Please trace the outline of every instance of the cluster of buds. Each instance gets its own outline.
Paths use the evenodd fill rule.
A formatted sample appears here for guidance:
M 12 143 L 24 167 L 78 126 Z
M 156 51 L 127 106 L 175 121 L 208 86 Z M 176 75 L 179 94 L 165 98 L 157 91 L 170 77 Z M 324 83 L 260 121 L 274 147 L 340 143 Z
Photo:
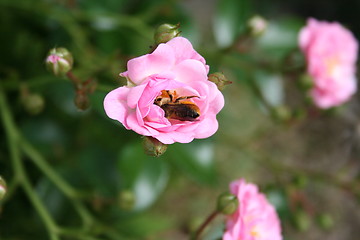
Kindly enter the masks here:
M 72 54 L 65 48 L 60 47 L 58 48 L 54 48 L 50 50 L 46 59 L 46 63 L 48 70 L 57 76 L 67 76 L 71 80 L 74 85 L 76 93 L 74 100 L 76 107 L 80 110 L 85 110 L 90 106 L 90 101 L 88 95 L 94 92 L 96 88 L 96 82 L 91 79 L 89 79 L 83 82 L 78 79 L 72 72 L 73 60 Z

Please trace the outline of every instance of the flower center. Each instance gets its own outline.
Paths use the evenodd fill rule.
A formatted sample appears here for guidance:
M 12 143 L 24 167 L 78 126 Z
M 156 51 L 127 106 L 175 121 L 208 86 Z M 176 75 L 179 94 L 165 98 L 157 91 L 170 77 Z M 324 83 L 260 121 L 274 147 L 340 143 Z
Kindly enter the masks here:
M 339 64 L 340 62 L 338 57 L 336 56 L 332 56 L 330 57 L 325 60 L 326 70 L 326 71 L 328 75 L 332 75 L 334 72 L 336 68 Z
M 163 109 L 165 113 L 165 117 L 169 119 L 174 119 L 182 121 L 195 121 L 200 115 L 200 110 L 198 106 L 193 102 L 187 99 L 190 99 L 199 96 L 179 96 L 175 90 L 162 90 L 160 95 L 154 100 L 154 104 L 157 105 Z

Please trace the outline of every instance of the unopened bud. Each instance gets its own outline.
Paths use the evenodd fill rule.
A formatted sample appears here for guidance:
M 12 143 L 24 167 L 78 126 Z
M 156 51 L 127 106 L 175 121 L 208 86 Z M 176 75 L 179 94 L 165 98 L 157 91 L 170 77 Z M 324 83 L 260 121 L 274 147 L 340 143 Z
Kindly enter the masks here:
M 299 81 L 299 85 L 301 90 L 306 91 L 312 88 L 314 84 L 313 81 L 313 80 L 311 76 L 307 74 L 303 74 L 300 78 Z
M 239 202 L 236 196 L 232 194 L 228 193 L 223 193 L 218 197 L 217 206 L 217 211 L 222 213 L 226 215 L 230 215 L 234 213 L 238 208 Z
M 265 32 L 267 28 L 267 24 L 268 24 L 266 20 L 262 17 L 258 15 L 256 15 L 252 17 L 248 20 L 248 26 L 251 35 L 256 37 L 259 36 Z
M 324 229 L 324 230 L 328 230 L 332 228 L 334 226 L 334 222 L 333 218 L 330 214 L 326 213 L 323 213 L 321 214 L 317 217 L 317 221 L 320 227 Z
M 307 212 L 306 212 L 303 210 L 299 210 L 295 213 L 294 218 L 294 222 L 296 227 L 299 231 L 304 232 L 308 230 L 310 226 L 311 222 L 311 219 Z
M 281 122 L 285 122 L 291 119 L 292 115 L 292 114 L 291 110 L 287 107 L 283 105 L 281 105 L 274 108 L 272 113 L 274 118 L 279 121 Z
M 167 145 L 154 138 L 150 137 L 144 137 L 143 140 L 143 146 L 146 154 L 150 156 L 153 156 L 158 157 L 165 153 L 165 152 L 167 149 Z
M 224 74 L 223 74 L 219 72 L 215 72 L 217 73 L 210 74 L 208 78 L 208 80 L 216 84 L 219 90 L 222 91 L 225 87 L 227 85 L 231 84 L 232 82 L 227 79 Z
M 31 94 L 26 95 L 22 98 L 22 102 L 24 107 L 27 112 L 33 115 L 39 114 L 39 113 L 43 111 L 45 104 L 44 98 L 41 95 L 37 94 L 29 93 Z
M 71 53 L 65 48 L 54 48 L 50 50 L 46 59 L 46 63 L 48 70 L 57 76 L 62 76 L 64 75 L 72 69 L 73 62 L 73 58 Z
M 129 210 L 133 209 L 135 202 L 135 196 L 133 192 L 129 190 L 125 190 L 121 192 L 120 191 L 119 198 L 119 205 L 121 209 L 125 210 Z
M 90 102 L 89 98 L 86 94 L 82 93 L 77 93 L 75 96 L 74 102 L 76 106 L 78 109 L 83 111 L 89 108 L 90 104 Z
M 0 175 L 0 201 L 4 198 L 6 193 L 6 189 L 7 189 L 5 180 L 3 180 L 3 179 Z
M 298 188 L 305 188 L 308 182 L 308 178 L 304 175 L 296 175 L 293 179 L 293 184 Z
M 176 37 L 180 35 L 180 31 L 179 30 L 180 24 L 173 25 L 171 24 L 161 24 L 156 30 L 154 35 L 154 39 L 156 44 L 165 43 Z

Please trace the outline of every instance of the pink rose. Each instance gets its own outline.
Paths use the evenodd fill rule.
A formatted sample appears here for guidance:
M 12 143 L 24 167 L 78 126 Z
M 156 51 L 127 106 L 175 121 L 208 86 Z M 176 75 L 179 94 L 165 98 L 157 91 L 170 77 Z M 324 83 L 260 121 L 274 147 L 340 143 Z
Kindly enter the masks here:
M 128 79 L 128 85 L 116 89 L 107 94 L 104 100 L 105 112 L 109 117 L 122 123 L 126 129 L 130 129 L 142 135 L 154 137 L 165 144 L 171 144 L 175 142 L 186 143 L 190 142 L 195 138 L 206 138 L 214 134 L 218 128 L 218 123 L 215 115 L 224 107 L 224 100 L 223 96 L 215 84 L 209 81 L 207 75 L 210 70 L 203 57 L 196 52 L 189 41 L 182 37 L 177 37 L 164 44 L 158 45 L 154 52 L 130 60 L 127 65 L 128 70 L 120 74 Z
M 307 63 L 307 70 L 309 74 L 313 79 L 314 85 L 310 93 L 316 105 L 321 108 L 327 108 L 340 105 L 349 99 L 356 91 L 356 62 L 358 50 L 358 44 L 352 33 L 338 23 L 331 23 L 324 21 L 318 21 L 314 19 L 309 19 L 307 25 L 299 32 L 299 45 L 305 56 Z
M 226 224 L 226 230 L 223 236 L 223 240 L 282 240 L 280 221 L 274 208 L 267 200 L 264 194 L 258 192 L 258 187 L 255 185 L 250 183 L 246 183 L 244 179 L 240 179 L 230 184 L 230 192 L 238 197 L 239 207 L 235 213 L 228 217 Z

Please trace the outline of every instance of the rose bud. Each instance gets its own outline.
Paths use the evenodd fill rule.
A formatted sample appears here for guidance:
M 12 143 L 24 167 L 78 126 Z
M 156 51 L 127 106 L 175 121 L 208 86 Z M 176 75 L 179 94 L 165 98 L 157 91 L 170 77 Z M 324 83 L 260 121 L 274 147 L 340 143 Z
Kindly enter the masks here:
M 219 90 L 222 91 L 226 86 L 227 85 L 231 84 L 232 82 L 228 80 L 227 79 L 224 74 L 223 74 L 219 72 L 215 72 L 217 73 L 210 74 L 208 78 L 208 80 L 216 84 Z
M 267 28 L 267 24 L 268 24 L 266 20 L 263 17 L 256 15 L 252 17 L 251 17 L 248 22 L 248 27 L 251 35 L 256 37 L 261 35 L 265 32 Z
M 77 92 L 74 99 L 74 103 L 78 109 L 84 111 L 89 108 L 90 104 L 90 102 L 89 97 L 85 94 L 81 92 Z
M 1 201 L 4 197 L 6 193 L 6 189 L 7 189 L 5 180 L 3 180 L 3 179 L 0 175 L 0 199 Z
M 171 24 L 163 24 L 159 26 L 155 32 L 154 38 L 155 40 L 156 45 L 160 44 L 161 43 L 165 43 L 176 37 L 180 35 L 180 31 L 179 30 L 180 24 L 173 25 Z
M 153 156 L 158 157 L 165 153 L 165 152 L 167 149 L 167 145 L 162 143 L 158 140 L 154 138 L 150 137 L 144 137 L 143 142 L 143 146 L 146 154 L 150 156 Z
M 62 76 L 64 75 L 72 69 L 73 62 L 73 58 L 71 53 L 65 48 L 54 48 L 50 50 L 46 59 L 46 63 L 47 69 L 55 75 L 58 76 Z
M 124 190 L 119 193 L 118 199 L 120 208 L 124 210 L 129 210 L 133 209 L 135 202 L 135 196 L 133 192 L 129 190 Z
M 217 206 L 217 211 L 222 213 L 226 215 L 230 215 L 234 213 L 237 209 L 239 204 L 237 197 L 235 195 L 228 193 L 223 193 L 218 197 Z
M 22 102 L 24 107 L 27 112 L 33 115 L 36 115 L 42 112 L 44 108 L 45 104 L 44 98 L 41 95 L 32 93 L 27 95 L 22 98 Z

